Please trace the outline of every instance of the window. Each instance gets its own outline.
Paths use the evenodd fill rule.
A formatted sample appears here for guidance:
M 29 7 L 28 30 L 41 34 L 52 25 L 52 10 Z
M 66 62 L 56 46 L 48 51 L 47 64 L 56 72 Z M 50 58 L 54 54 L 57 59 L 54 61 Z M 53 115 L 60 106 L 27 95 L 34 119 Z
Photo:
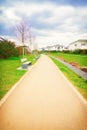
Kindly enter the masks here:
M 74 45 L 77 46 L 77 44 Z
M 80 45 L 84 46 L 87 44 L 83 43 Z

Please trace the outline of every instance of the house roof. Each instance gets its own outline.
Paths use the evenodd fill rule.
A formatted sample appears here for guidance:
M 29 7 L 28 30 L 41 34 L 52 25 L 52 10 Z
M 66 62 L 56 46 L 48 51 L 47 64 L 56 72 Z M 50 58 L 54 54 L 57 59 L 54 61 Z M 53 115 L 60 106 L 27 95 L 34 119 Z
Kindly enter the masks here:
M 7 41 L 5 38 L 1 37 L 0 36 L 0 41 Z
M 76 41 L 75 41 L 69 44 L 70 45 L 71 45 L 78 42 L 81 43 L 81 42 L 84 43 L 82 42 L 87 43 L 87 39 L 81 39 Z
M 84 39 L 80 40 L 77 41 L 81 42 L 86 42 L 87 44 L 87 39 Z

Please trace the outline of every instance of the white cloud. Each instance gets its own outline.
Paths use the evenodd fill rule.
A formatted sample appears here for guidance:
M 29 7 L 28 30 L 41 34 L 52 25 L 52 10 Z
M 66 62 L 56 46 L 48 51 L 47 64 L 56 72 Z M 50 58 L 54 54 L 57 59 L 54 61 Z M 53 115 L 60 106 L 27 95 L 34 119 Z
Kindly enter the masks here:
M 31 20 L 31 17 L 37 14 L 40 14 L 36 16 L 34 21 L 32 22 L 37 22 L 38 20 L 38 25 L 42 26 L 42 28 L 38 28 L 38 26 L 37 25 L 37 29 L 33 27 L 32 31 L 33 30 L 36 34 L 39 34 L 36 39 L 36 43 L 37 43 L 41 46 L 48 44 L 46 43 L 52 44 L 56 44 L 54 43 L 58 41 L 62 44 L 66 44 L 78 39 L 86 38 L 87 36 L 87 29 L 86 31 L 87 23 L 87 9 L 86 5 L 83 9 L 83 7 L 75 7 L 67 5 L 68 6 L 61 6 L 51 3 L 47 3 L 47 2 L 42 4 L 40 3 L 25 3 L 27 4 L 21 3 L 16 1 L 16 3 L 14 3 L 12 7 L 6 7 L 8 8 L 3 7 L 2 6 L 0 10 L 3 12 L 2 15 L 0 17 L 0 22 L 1 22 L 8 26 L 8 27 L 11 26 L 17 22 L 15 21 L 19 21 L 21 20 L 21 16 L 23 16 L 23 15 L 27 17 Z M 43 15 L 43 12 L 47 12 L 52 15 L 46 16 L 48 14 Z M 44 28 L 43 26 L 44 24 Z
M 13 8 L 11 8 L 7 9 L 4 13 L 5 17 L 8 19 L 13 20 L 11 21 L 16 21 L 20 19 L 15 13 L 15 9 L 14 11 Z

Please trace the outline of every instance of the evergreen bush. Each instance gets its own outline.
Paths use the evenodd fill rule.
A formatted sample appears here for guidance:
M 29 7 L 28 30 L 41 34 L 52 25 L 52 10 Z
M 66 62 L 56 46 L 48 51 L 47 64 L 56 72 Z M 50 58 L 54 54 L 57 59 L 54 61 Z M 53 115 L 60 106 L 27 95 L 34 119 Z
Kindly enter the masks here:
M 15 57 L 19 56 L 18 50 L 16 49 L 15 44 L 14 42 L 6 40 L 2 38 L 0 41 L 0 58 L 7 58 L 15 56 Z

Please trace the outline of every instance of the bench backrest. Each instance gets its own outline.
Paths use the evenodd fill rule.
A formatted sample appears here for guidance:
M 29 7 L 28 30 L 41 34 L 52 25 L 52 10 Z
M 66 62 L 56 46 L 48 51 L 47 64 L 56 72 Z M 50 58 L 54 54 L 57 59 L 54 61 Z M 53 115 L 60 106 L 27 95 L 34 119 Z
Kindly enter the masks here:
M 22 57 L 21 62 L 23 62 L 27 61 L 27 58 L 23 58 Z

